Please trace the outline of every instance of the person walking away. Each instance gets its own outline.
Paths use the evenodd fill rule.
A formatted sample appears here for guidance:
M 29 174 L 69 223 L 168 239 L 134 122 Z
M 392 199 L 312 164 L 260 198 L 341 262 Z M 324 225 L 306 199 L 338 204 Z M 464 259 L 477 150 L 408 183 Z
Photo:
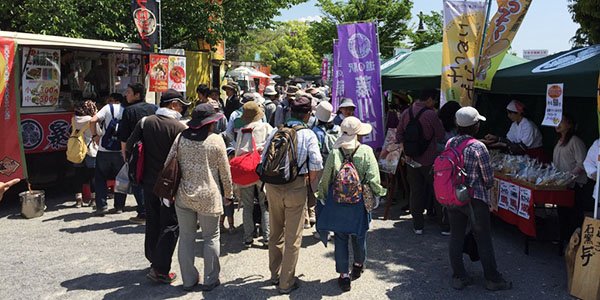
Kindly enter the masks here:
M 312 129 L 315 133 L 317 137 L 322 157 L 325 162 L 329 154 L 333 149 L 334 144 L 341 134 L 339 126 L 335 125 L 332 120 L 336 117 L 332 114 L 333 108 L 329 102 L 323 101 L 316 106 L 315 116 L 318 121 L 316 125 Z M 316 199 L 313 194 L 309 194 L 308 211 L 308 218 L 311 224 L 315 224 L 316 222 L 315 208 L 316 204 Z M 321 179 L 322 172 L 319 172 L 311 187 L 311 191 L 317 191 L 318 185 Z M 320 239 L 318 231 L 315 231 L 315 238 Z
M 157 109 L 154 105 L 145 102 L 146 88 L 140 83 L 132 83 L 128 85 L 125 96 L 127 104 L 124 107 L 121 120 L 119 124 L 118 137 L 121 142 L 121 149 L 123 158 L 125 162 L 128 160 L 126 153 L 126 143 L 137 124 L 143 117 L 154 115 Z M 137 203 L 136 211 L 138 215 L 129 219 L 131 223 L 141 224 L 145 224 L 146 220 L 146 215 L 144 199 L 143 185 L 132 184 L 132 191 Z
M 396 139 L 403 149 L 406 159 L 410 162 L 416 162 L 416 165 L 407 167 L 407 179 L 411 189 L 409 203 L 410 210 L 413 220 L 413 229 L 416 235 L 423 235 L 424 223 L 423 211 L 428 199 L 432 199 L 433 195 L 433 185 L 432 166 L 435 159 L 440 153 L 436 147 L 436 143 L 443 143 L 444 131 L 438 115 L 434 110 L 438 102 L 439 91 L 432 89 L 424 89 L 421 94 L 420 98 L 410 107 L 403 112 L 398 126 Z M 448 228 L 442 224 L 441 232 L 447 232 Z
M 273 127 L 277 128 L 285 123 L 289 118 L 290 120 L 291 114 L 290 105 L 292 101 L 296 96 L 296 94 L 300 89 L 292 85 L 287 88 L 286 92 L 285 99 L 278 104 L 276 110 L 274 118 Z
M 586 150 L 585 145 L 581 139 L 575 135 L 578 126 L 572 116 L 563 113 L 561 122 L 555 129 L 559 136 L 553 151 L 553 163 L 559 171 L 573 174 L 576 178 L 574 182 L 569 185 L 569 188 L 574 190 L 575 196 L 575 201 L 573 207 L 565 207 L 559 206 L 558 211 L 560 227 L 560 238 L 562 243 L 569 242 L 572 234 L 576 228 L 582 226 L 584 218 L 583 200 L 587 197 L 583 187 L 587 182 L 584 166 L 584 162 L 586 155 Z
M 241 120 L 245 125 L 240 131 L 237 137 L 235 156 L 238 157 L 254 151 L 263 152 L 266 140 L 274 128 L 269 124 L 262 121 L 264 114 L 262 110 L 253 100 L 244 104 Z M 241 186 L 236 184 L 240 200 L 243 206 L 243 226 L 244 230 L 243 239 L 244 245 L 248 248 L 252 246 L 255 229 L 255 223 L 253 217 L 255 194 L 259 204 L 261 216 L 261 225 L 263 236 L 263 246 L 267 246 L 269 238 L 269 214 L 262 182 L 259 180 L 248 185 Z
M 346 117 L 341 124 L 342 135 L 338 138 L 326 162 L 322 177 L 318 187 L 317 197 L 323 206 L 318 218 L 317 229 L 334 232 L 336 272 L 340 274 L 337 285 L 344 291 L 349 291 L 351 287 L 351 281 L 359 278 L 363 272 L 366 259 L 366 236 L 371 218 L 371 214 L 366 209 L 361 192 L 349 195 L 352 199 L 351 205 L 340 200 L 343 196 L 335 199 L 338 194 L 333 191 L 344 185 L 347 185 L 341 189 L 351 191 L 359 191 L 362 185 L 368 184 L 374 196 L 384 196 L 387 190 L 381 186 L 378 164 L 373 151 L 369 146 L 360 144 L 357 137 L 369 134 L 372 129 L 372 125 L 363 123 L 355 117 Z M 358 181 L 342 182 L 340 173 L 351 164 L 358 177 Z M 352 243 L 353 256 L 352 272 L 349 272 L 349 243 Z
M 294 181 L 284 184 L 265 183 L 267 199 L 269 204 L 269 222 L 270 226 L 269 251 L 269 263 L 272 284 L 279 286 L 279 293 L 288 294 L 298 288 L 298 281 L 294 276 L 301 244 L 304 216 L 304 210 L 307 202 L 308 186 L 316 177 L 317 173 L 322 169 L 322 159 L 317 138 L 313 131 L 308 129 L 306 122 L 310 119 L 311 101 L 305 97 L 299 97 L 291 100 L 291 118 L 283 125 L 296 131 L 296 149 L 291 149 L 296 151 L 298 175 Z M 282 128 L 273 131 L 267 140 L 265 150 L 263 151 L 261 164 L 268 163 L 267 161 L 274 151 L 275 145 L 270 145 L 279 130 L 286 130 Z
M 95 174 L 95 182 L 97 211 L 100 215 L 108 210 L 107 199 L 108 189 L 107 184 L 107 180 L 115 180 L 116 176 L 125 162 L 121 153 L 121 144 L 117 135 L 120 120 L 122 119 L 123 108 L 121 104 L 125 101 L 124 97 L 120 94 L 114 93 L 108 98 L 116 100 L 118 104 L 106 104 L 90 121 L 91 127 L 90 127 L 95 143 L 99 145 L 99 149 L 97 154 Z M 122 213 L 124 208 L 127 194 L 114 192 L 114 206 L 113 213 Z M 98 135 L 96 128 L 96 124 L 103 124 L 102 132 L 102 136 Z
M 79 102 L 75 108 L 74 125 L 76 130 L 81 130 L 85 128 L 84 135 L 84 140 L 88 150 L 83 162 L 74 164 L 75 168 L 75 177 L 77 181 L 76 185 L 79 191 L 85 185 L 89 185 L 91 189 L 91 192 L 94 192 L 94 178 L 96 159 L 98 149 L 98 145 L 93 140 L 93 134 L 91 130 L 91 125 L 90 121 L 97 111 L 97 108 L 94 102 L 90 100 L 84 100 L 86 101 Z M 83 203 L 83 194 L 79 192 L 76 195 L 76 207 L 81 207 Z M 93 197 L 90 201 L 90 206 L 93 206 Z
M 229 120 L 232 113 L 237 110 L 241 107 L 241 104 L 238 96 L 237 95 L 237 85 L 233 82 L 228 82 L 227 84 L 222 87 L 222 89 L 226 92 L 227 98 L 225 102 L 225 107 L 224 109 L 225 117 L 228 121 Z
M 485 287 L 490 291 L 512 289 L 512 283 L 503 279 L 502 275 L 498 272 L 495 257 L 491 236 L 490 215 L 490 190 L 494 184 L 493 169 L 490 162 L 490 156 L 486 147 L 482 142 L 475 140 L 464 148 L 463 155 L 464 167 L 466 174 L 466 180 L 465 185 L 470 188 L 472 195 L 471 201 L 465 205 L 448 209 L 451 231 L 451 235 L 449 247 L 449 257 L 453 272 L 452 279 L 452 287 L 458 290 L 462 290 L 467 286 L 473 284 L 473 280 L 465 271 L 463 259 L 463 246 L 467 224 L 470 222 L 483 268 L 486 282 Z M 457 147 L 467 141 L 474 138 L 480 127 L 480 121 L 486 120 L 474 107 L 465 107 L 458 110 L 456 114 L 456 120 L 458 136 L 450 139 L 446 147 Z
M 174 206 L 179 226 L 180 237 L 178 251 L 178 256 L 183 282 L 183 289 L 190 292 L 199 282 L 199 273 L 195 266 L 197 222 L 202 232 L 203 243 L 204 277 L 200 290 L 209 291 L 220 285 L 219 275 L 220 271 L 220 242 L 219 217 L 223 212 L 222 197 L 229 199 L 233 198 L 230 168 L 226 152 L 225 144 L 220 136 L 211 132 L 218 119 L 224 118 L 222 114 L 217 114 L 211 104 L 204 103 L 196 106 L 192 114 L 192 118 L 188 123 L 189 128 L 180 133 L 173 143 L 166 160 L 167 163 L 172 157 L 176 157 L 180 167 L 181 179 L 175 198 Z M 219 189 L 220 184 L 223 188 L 224 194 Z
M 267 86 L 264 93 L 265 97 L 265 101 L 264 105 L 265 111 L 265 116 L 268 122 L 272 127 L 274 123 L 274 118 L 278 103 L 280 102 L 278 100 L 279 96 L 273 85 L 268 85 L 270 86 Z
M 346 117 L 354 116 L 354 112 L 356 107 L 351 98 L 342 98 L 341 101 L 340 105 L 339 105 L 337 114 L 333 121 L 335 125 L 339 126 Z
M 127 151 L 131 152 L 133 145 L 138 141 L 142 140 L 144 144 L 144 160 L 143 183 L 146 214 L 145 249 L 145 255 L 151 264 L 151 269 L 147 276 L 152 281 L 164 283 L 172 283 L 176 277 L 175 273 L 169 273 L 171 265 L 172 255 L 176 245 L 179 232 L 175 209 L 169 202 L 165 203 L 152 192 L 159 173 L 162 169 L 174 140 L 186 127 L 180 122 L 181 114 L 190 103 L 184 100 L 180 93 L 172 89 L 168 89 L 161 96 L 160 106 L 155 115 L 149 116 L 137 124 L 131 136 L 128 140 L 126 146 Z
M 506 106 L 508 118 L 513 121 L 505 139 L 491 134 L 486 134 L 484 142 L 491 148 L 499 148 L 516 155 L 525 154 L 542 162 L 547 162 L 548 160 L 543 150 L 542 137 L 539 129 L 534 122 L 525 117 L 525 105 L 519 101 L 513 100 Z

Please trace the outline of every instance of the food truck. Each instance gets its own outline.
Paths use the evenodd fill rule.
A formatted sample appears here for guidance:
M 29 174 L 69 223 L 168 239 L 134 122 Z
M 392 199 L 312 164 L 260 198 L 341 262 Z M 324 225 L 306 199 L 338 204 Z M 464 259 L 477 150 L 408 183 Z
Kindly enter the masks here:
M 9 78 L 5 91 L 2 97 L 3 121 L 10 120 L 11 112 L 15 112 L 19 124 L 13 127 L 0 124 L 0 133 L 4 139 L 12 141 L 12 146 L 0 147 L 0 181 L 16 177 L 26 178 L 33 184 L 39 186 L 55 184 L 72 173 L 72 166 L 66 159 L 65 151 L 71 130 L 71 122 L 74 104 L 85 99 L 94 100 L 99 108 L 103 105 L 106 98 L 113 92 L 124 94 L 129 83 L 140 82 L 144 83 L 146 78 L 145 65 L 148 61 L 148 53 L 143 53 L 139 44 L 135 44 L 14 32 L 0 31 L 4 56 L 2 61 L 5 78 Z M 11 151 L 16 152 L 20 151 L 21 160 L 10 155 Z M 12 72 L 8 73 L 8 63 L 12 61 Z M 11 52 L 13 54 L 7 62 Z

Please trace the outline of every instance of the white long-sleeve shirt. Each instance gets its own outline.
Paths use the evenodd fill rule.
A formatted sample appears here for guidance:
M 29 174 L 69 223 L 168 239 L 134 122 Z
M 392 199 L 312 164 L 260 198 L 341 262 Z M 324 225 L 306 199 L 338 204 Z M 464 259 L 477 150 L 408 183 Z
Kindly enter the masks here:
M 596 139 L 588 151 L 586 157 L 584 161 L 584 167 L 588 177 L 593 180 L 596 181 L 597 171 L 597 164 L 598 160 L 600 143 L 600 139 Z M 598 196 L 598 182 L 596 183 L 594 189 L 593 196 L 596 200 Z
M 542 147 L 542 137 L 539 129 L 534 122 L 524 117 L 518 125 L 517 122 L 513 122 L 507 134 L 507 139 L 514 143 L 523 143 L 528 149 L 532 149 Z

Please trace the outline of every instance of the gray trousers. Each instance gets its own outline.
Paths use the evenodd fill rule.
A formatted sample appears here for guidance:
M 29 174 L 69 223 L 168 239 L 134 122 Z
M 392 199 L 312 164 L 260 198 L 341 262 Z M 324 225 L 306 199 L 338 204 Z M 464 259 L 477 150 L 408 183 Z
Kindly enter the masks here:
M 209 216 L 200 214 L 190 209 L 181 201 L 177 200 L 175 203 L 175 208 L 179 224 L 179 241 L 178 256 L 183 285 L 187 287 L 195 285 L 198 281 L 199 274 L 194 264 L 195 258 L 197 223 L 199 223 L 202 231 L 203 245 L 204 273 L 203 284 L 207 285 L 215 283 L 219 279 L 220 267 L 219 259 L 220 253 L 220 245 L 219 216 Z
M 253 185 L 249 187 L 240 188 L 240 195 L 243 206 L 243 227 L 244 231 L 243 238 L 243 242 L 249 242 L 253 240 L 253 234 L 255 227 L 253 216 L 254 206 L 255 190 L 258 190 L 258 197 L 261 213 L 261 224 L 264 238 L 267 242 L 269 238 L 269 214 L 266 203 L 266 197 L 264 191 L 261 190 L 259 186 Z

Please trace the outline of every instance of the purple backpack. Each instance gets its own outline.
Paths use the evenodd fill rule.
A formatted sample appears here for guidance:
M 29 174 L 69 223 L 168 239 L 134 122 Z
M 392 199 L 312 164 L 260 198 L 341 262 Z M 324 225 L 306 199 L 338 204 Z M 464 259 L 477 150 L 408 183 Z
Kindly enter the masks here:
M 437 201 L 443 206 L 450 208 L 462 207 L 470 202 L 472 195 L 472 190 L 465 185 L 466 176 L 466 172 L 464 168 L 464 161 L 463 157 L 464 149 L 478 140 L 471 138 L 463 142 L 457 147 L 451 147 L 447 145 L 446 149 L 436 158 L 433 167 L 434 180 L 433 184 Z

